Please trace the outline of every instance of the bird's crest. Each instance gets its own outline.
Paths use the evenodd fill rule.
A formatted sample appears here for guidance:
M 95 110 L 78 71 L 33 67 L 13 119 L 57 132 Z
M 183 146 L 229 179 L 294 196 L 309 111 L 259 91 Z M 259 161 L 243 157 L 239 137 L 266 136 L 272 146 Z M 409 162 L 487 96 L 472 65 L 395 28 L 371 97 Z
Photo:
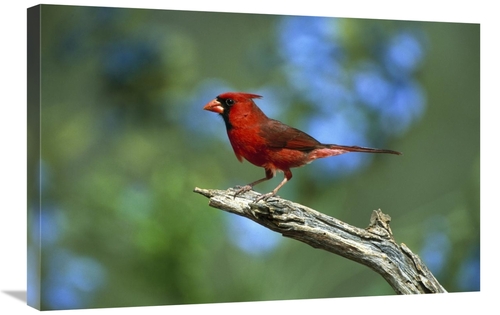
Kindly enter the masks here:
M 245 100 L 258 98 L 262 98 L 262 96 L 255 94 L 248 93 L 242 92 L 225 92 L 227 93 L 220 94 L 218 97 L 222 99 L 232 99 L 237 101 L 240 100 Z

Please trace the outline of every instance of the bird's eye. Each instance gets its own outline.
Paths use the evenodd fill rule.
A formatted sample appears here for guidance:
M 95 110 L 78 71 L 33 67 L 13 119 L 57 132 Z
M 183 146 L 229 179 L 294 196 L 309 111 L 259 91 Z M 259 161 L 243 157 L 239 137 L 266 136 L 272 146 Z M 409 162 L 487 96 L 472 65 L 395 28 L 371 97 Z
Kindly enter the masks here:
M 231 106 L 234 105 L 235 101 L 232 99 L 226 99 L 225 102 L 227 106 Z

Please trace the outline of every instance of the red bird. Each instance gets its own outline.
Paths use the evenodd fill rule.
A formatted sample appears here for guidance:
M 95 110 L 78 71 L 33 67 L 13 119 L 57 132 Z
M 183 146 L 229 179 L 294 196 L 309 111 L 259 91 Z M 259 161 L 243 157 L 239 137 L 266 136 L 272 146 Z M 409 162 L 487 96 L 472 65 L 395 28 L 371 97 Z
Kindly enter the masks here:
M 257 198 L 256 203 L 260 200 L 266 200 L 270 197 L 275 195 L 281 187 L 291 180 L 292 176 L 291 168 L 303 166 L 319 158 L 334 156 L 350 152 L 385 153 L 400 155 L 402 154 L 396 151 L 355 146 L 347 146 L 332 144 L 323 144 L 304 132 L 273 119 L 268 118 L 254 102 L 253 99 L 262 97 L 254 94 L 235 92 L 229 92 L 220 95 L 204 106 L 204 110 L 215 112 L 221 115 L 225 123 L 229 139 L 238 160 L 242 162 L 244 158 L 254 165 L 264 168 L 266 176 L 240 188 L 235 195 L 251 190 L 256 185 L 274 177 L 277 171 L 284 171 L 284 179 L 274 190 Z

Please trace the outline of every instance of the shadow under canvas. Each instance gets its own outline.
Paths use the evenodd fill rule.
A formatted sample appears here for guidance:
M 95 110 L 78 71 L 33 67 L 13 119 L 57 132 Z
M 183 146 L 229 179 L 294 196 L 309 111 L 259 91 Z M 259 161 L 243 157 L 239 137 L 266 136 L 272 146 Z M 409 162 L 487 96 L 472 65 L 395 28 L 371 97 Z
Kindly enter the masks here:
M 27 302 L 27 292 L 24 290 L 5 290 L 2 292 L 25 303 Z

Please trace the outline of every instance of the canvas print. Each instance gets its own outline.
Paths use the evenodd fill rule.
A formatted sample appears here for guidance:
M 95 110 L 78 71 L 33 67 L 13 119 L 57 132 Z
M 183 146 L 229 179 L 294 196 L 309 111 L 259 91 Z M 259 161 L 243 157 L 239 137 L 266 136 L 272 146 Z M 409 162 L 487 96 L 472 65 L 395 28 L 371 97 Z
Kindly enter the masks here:
M 423 293 L 440 294 L 480 291 L 479 112 L 480 24 L 347 18 L 51 5 L 40 5 L 28 9 L 28 262 L 27 303 L 40 310 L 53 310 L 374 296 Z

